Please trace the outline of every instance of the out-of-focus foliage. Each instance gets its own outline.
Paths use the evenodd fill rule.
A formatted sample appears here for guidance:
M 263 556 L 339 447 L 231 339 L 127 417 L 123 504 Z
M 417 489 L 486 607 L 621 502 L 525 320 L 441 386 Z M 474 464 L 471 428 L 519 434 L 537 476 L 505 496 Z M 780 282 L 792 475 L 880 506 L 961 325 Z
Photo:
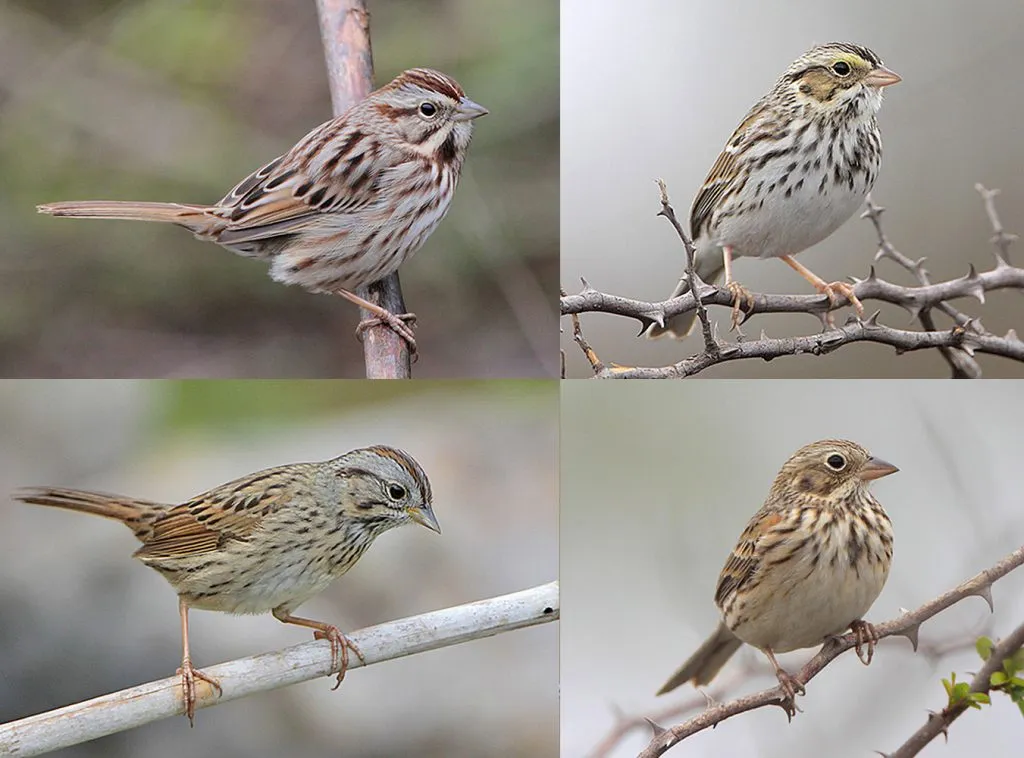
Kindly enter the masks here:
M 238 258 L 177 228 L 126 222 L 76 221 L 36 216 L 34 205 L 53 200 L 96 198 L 215 202 L 240 178 L 282 152 L 331 114 L 315 3 L 310 0 L 173 0 L 32 2 L 0 4 L 0 356 L 0 373 L 10 376 L 362 376 L 362 352 L 352 333 L 358 314 L 348 303 L 272 283 L 263 264 Z M 417 376 L 553 376 L 557 369 L 557 324 L 554 301 L 558 249 L 558 7 L 547 0 L 410 0 L 369 3 L 378 85 L 409 66 L 426 65 L 450 72 L 492 114 L 480 121 L 451 214 L 419 254 L 401 270 L 407 305 L 419 315 Z

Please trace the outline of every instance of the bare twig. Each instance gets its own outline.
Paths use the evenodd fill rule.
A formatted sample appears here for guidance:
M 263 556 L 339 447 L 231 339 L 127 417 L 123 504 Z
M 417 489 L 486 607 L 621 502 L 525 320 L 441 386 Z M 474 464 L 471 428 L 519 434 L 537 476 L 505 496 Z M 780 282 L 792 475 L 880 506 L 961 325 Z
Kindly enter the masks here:
M 373 67 L 369 28 L 369 14 L 364 0 L 317 0 L 321 31 L 335 115 L 340 115 L 354 103 L 365 98 L 372 89 Z M 366 329 L 363 334 L 363 346 L 367 378 L 411 378 L 411 366 L 409 349 L 405 340 L 388 326 L 381 324 Z M 357 288 L 357 295 L 395 314 L 406 312 L 397 273 L 367 287 Z M 362 319 L 370 319 L 374 315 L 361 308 Z
M 695 264 L 696 252 L 692 243 L 679 222 L 670 203 L 666 184 L 660 178 L 657 182 L 659 188 L 661 209 L 658 215 L 666 218 L 674 228 L 683 244 L 686 257 L 686 269 L 690 294 L 694 300 L 698 317 L 701 324 L 706 353 L 717 354 L 718 346 L 708 314 L 698 290 L 699 279 L 695 270 Z M 664 327 L 664 320 L 659 325 Z
M 881 215 L 886 209 L 875 204 L 869 194 L 866 201 L 866 210 L 860 217 L 871 220 L 879 239 L 879 248 L 875 256 L 876 262 L 884 258 L 889 258 L 912 274 L 922 286 L 930 286 L 931 282 L 927 271 L 924 267 L 925 257 L 913 262 L 897 250 L 890 242 L 881 224 Z M 951 368 L 953 378 L 980 378 L 982 372 L 977 362 L 962 350 L 940 346 L 939 350 Z M 948 303 L 941 301 L 934 305 L 951 318 L 956 325 L 965 326 L 971 323 L 971 319 Z M 918 316 L 923 327 L 929 331 L 937 331 L 937 327 L 932 316 L 930 307 L 923 307 Z M 972 325 L 975 331 L 982 332 L 980 322 L 974 321 Z
M 879 278 L 873 266 L 865 279 L 855 280 L 855 293 L 861 301 L 872 300 L 899 305 L 922 323 L 923 330 L 901 330 L 878 324 L 878 312 L 865 320 L 851 318 L 844 326 L 813 335 L 774 339 L 763 333 L 758 340 L 719 341 L 705 311 L 705 305 L 734 306 L 733 292 L 698 281 L 693 272 L 693 247 L 675 217 L 663 182 L 659 182 L 662 208 L 659 214 L 666 217 L 677 231 L 686 251 L 690 291 L 662 302 L 646 302 L 597 291 L 584 282 L 584 289 L 577 294 L 560 297 L 561 315 L 577 316 L 591 311 L 634 318 L 641 323 L 641 332 L 652 323 L 663 325 L 667 319 L 696 309 L 703 328 L 704 351 L 669 366 L 624 368 L 606 362 L 603 370 L 594 369 L 597 378 L 678 378 L 693 375 L 720 363 L 748 358 L 768 360 L 784 356 L 806 354 L 823 355 L 850 343 L 866 341 L 893 346 L 898 353 L 933 348 L 941 350 L 955 377 L 978 378 L 982 372 L 974 356 L 978 351 L 1024 362 L 1024 344 L 1012 328 L 1002 338 L 987 331 L 977 318 L 972 318 L 953 307 L 949 301 L 970 296 L 984 303 L 986 292 L 1001 289 L 1024 290 L 1024 268 L 1013 267 L 1006 261 L 1006 252 L 1015 235 L 1004 232 L 992 201 L 994 192 L 980 188 L 995 234 L 996 264 L 993 269 L 979 273 L 972 264 L 964 277 L 933 284 L 923 266 L 924 259 L 913 261 L 896 250 L 885 234 L 879 218 L 884 210 L 869 199 L 863 217 L 871 220 L 880 239 L 876 259 L 890 258 L 915 276 L 920 286 L 906 287 Z M 822 317 L 830 307 L 825 295 L 782 295 L 754 293 L 752 313 L 806 313 Z M 945 331 L 937 326 L 930 312 L 934 309 L 945 313 L 955 324 Z
M 353 655 L 347 668 L 351 669 L 552 621 L 559 619 L 559 593 L 557 581 L 523 591 L 374 626 L 347 635 L 363 653 L 365 664 Z M 183 712 L 180 677 L 170 677 L 38 715 L 0 725 L 0 755 L 30 756 L 95 739 Z M 281 650 L 204 668 L 203 672 L 217 679 L 223 689 L 219 698 L 208 684 L 200 683 L 198 709 L 328 675 L 331 671 L 330 643 L 323 641 L 312 641 Z
M 991 589 L 994 582 L 1024 564 L 1024 545 L 989 568 L 913 611 L 908 612 L 895 619 L 875 626 L 880 639 L 893 636 L 906 636 L 916 649 L 919 629 L 922 623 L 967 597 L 978 596 L 984 598 L 991 609 L 993 605 Z M 766 706 L 785 707 L 785 698 L 780 687 L 774 687 L 726 703 L 710 705 L 700 714 L 683 723 L 658 732 L 645 749 L 640 753 L 639 758 L 653 758 L 661 755 L 687 737 L 717 724 L 732 716 Z M 795 679 L 805 685 L 842 653 L 857 646 L 856 635 L 849 633 L 827 644 L 801 669 Z
M 969 707 L 965 701 L 953 706 L 948 706 L 938 713 L 930 713 L 925 724 L 892 754 L 885 754 L 885 758 L 913 758 L 929 743 L 940 734 L 948 737 L 948 729 L 952 722 L 965 712 Z M 1024 646 L 1024 624 L 1021 624 L 1006 637 L 998 642 L 992 649 L 990 656 L 974 677 L 969 691 L 977 693 L 988 693 L 991 689 L 991 675 L 1002 668 L 1003 660 L 1011 656 Z

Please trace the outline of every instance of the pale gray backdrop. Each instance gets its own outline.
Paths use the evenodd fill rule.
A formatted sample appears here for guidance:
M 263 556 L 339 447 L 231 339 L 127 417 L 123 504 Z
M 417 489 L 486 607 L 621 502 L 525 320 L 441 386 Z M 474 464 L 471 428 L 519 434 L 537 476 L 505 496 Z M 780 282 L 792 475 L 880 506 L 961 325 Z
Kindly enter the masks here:
M 912 258 L 927 256 L 935 282 L 963 275 L 971 262 L 981 270 L 991 267 L 990 228 L 974 183 L 1003 189 L 998 202 L 1007 229 L 1024 233 L 1024 141 L 1021 137 L 1024 5 L 1017 0 L 902 2 L 867 0 L 854 3 L 740 0 L 640 0 L 627 4 L 605 0 L 562 1 L 561 279 L 567 292 L 578 292 L 581 274 L 598 290 L 646 300 L 662 300 L 670 294 L 683 268 L 683 251 L 672 228 L 660 217 L 655 177 L 666 180 L 678 217 L 686 224 L 692 199 L 734 127 L 791 62 L 813 44 L 841 39 L 872 47 L 905 81 L 887 90 L 880 118 L 885 157 L 873 198 L 889 210 L 884 219 L 894 245 Z M 804 358 L 728 364 L 708 372 L 708 376 L 839 377 L 949 376 L 943 360 L 934 352 L 896 357 L 888 347 L 864 344 L 847 347 L 826 359 Z M 695 338 L 683 344 L 635 339 L 636 321 L 599 314 L 582 317 L 586 334 L 603 360 L 627 364 L 668 365 L 700 350 Z M 867 274 L 877 242 L 869 222 L 855 219 L 798 259 L 828 281 Z M 781 262 L 742 259 L 734 270 L 739 281 L 758 292 L 812 294 L 808 284 Z M 1009 328 L 1024 329 L 1024 308 L 1019 292 L 992 293 L 988 305 L 957 301 L 965 312 L 984 315 L 985 326 L 1001 336 Z M 763 327 L 772 336 L 815 333 L 818 319 L 805 315 L 762 315 L 749 322 L 745 331 L 755 338 Z M 563 336 L 570 376 L 587 376 L 591 370 L 571 340 Z M 982 359 L 987 376 L 1024 376 L 1024 368 L 1000 359 Z M 891 261 L 883 261 L 878 274 L 906 285 L 913 281 Z M 909 322 L 905 311 L 886 306 L 883 321 L 901 329 Z M 716 308 L 712 313 L 727 330 L 728 313 Z
M 902 608 L 915 608 L 994 563 L 1024 542 L 1024 511 L 1021 507 L 1020 430 L 1024 424 L 1024 385 L 1018 382 L 720 382 L 562 383 L 561 581 L 564 610 L 561 623 L 562 756 L 582 757 L 615 726 L 614 709 L 644 715 L 694 696 L 690 685 L 658 699 L 653 693 L 714 628 L 718 617 L 713 598 L 718 575 L 741 530 L 762 502 L 779 467 L 799 446 L 823 437 L 849 437 L 902 469 L 872 486 L 895 524 L 895 556 L 888 584 L 867 617 L 874 622 L 895 618 Z M 963 650 L 932 665 L 900 638 L 882 642 L 869 669 L 847 653 L 811 681 L 799 703 L 803 710 L 790 725 L 779 708 L 768 708 L 738 716 L 695 736 L 667 754 L 674 757 L 858 758 L 894 749 L 946 702 L 940 679 L 977 670 L 981 661 L 972 650 Z M 1024 570 L 1019 570 L 994 585 L 995 615 L 980 598 L 969 598 L 921 627 L 923 645 L 969 637 L 991 621 L 991 635 L 1005 634 L 1024 621 Z M 933 758 L 1015 755 L 1021 740 L 1021 714 L 1003 695 L 990 708 L 965 714 L 951 727 L 949 745 L 938 740 L 921 754 Z M 737 686 L 727 697 L 754 692 L 776 684 L 767 666 L 764 673 Z M 621 742 L 615 758 L 637 755 L 650 733 Z M 810 649 L 781 656 L 782 664 L 795 669 L 816 652 Z

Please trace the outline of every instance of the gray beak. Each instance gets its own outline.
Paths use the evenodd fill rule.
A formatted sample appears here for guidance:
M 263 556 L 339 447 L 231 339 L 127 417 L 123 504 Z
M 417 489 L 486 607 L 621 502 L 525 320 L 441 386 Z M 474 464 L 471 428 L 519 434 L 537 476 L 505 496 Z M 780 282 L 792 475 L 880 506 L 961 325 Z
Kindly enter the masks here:
M 421 506 L 416 506 L 410 507 L 408 511 L 409 515 L 413 521 L 432 530 L 440 534 L 441 530 L 431 507 L 430 503 L 426 503 Z
M 465 97 L 463 97 L 455 111 L 454 120 L 459 121 L 469 121 L 488 114 L 489 112 L 486 108 Z

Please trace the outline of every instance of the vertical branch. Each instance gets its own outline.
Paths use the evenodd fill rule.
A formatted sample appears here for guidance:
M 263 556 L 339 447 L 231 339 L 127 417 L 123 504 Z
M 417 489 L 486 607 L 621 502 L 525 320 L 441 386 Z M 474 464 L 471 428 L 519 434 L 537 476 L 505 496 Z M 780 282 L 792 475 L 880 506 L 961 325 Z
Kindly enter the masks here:
M 354 103 L 363 99 L 372 91 L 373 71 L 372 53 L 369 29 L 369 16 L 365 0 L 317 0 L 317 4 L 334 114 L 339 116 Z M 411 367 L 408 346 L 402 338 L 385 324 L 368 328 L 363 335 L 363 347 L 367 378 L 411 378 Z M 356 294 L 394 313 L 405 313 L 405 308 L 397 273 L 367 287 L 358 288 Z M 361 318 L 370 319 L 373 315 L 361 309 Z

